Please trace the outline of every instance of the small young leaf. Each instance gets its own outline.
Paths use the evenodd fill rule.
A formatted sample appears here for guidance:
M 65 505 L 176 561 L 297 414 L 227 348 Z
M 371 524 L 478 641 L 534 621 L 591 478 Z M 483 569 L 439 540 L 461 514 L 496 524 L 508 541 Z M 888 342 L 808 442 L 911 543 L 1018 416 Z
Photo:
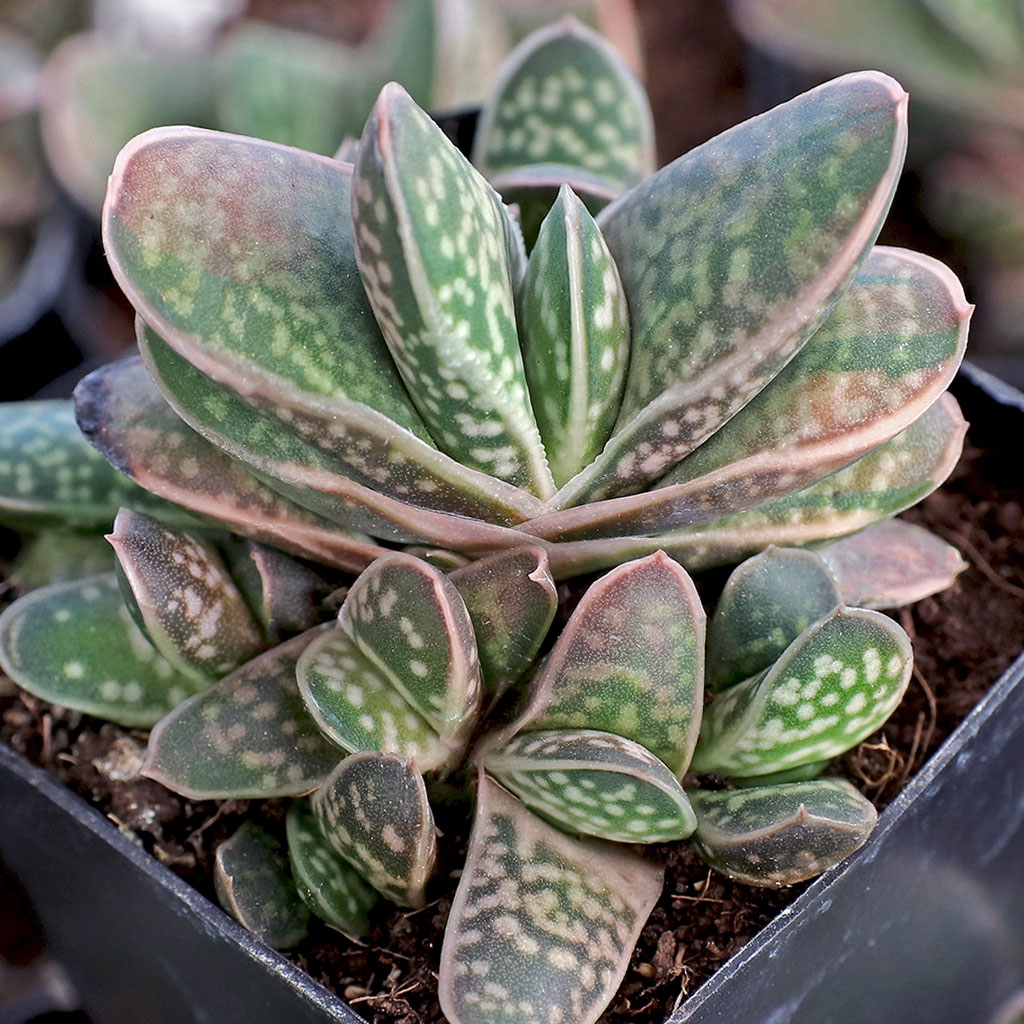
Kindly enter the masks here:
M 312 798 L 312 807 L 322 833 L 338 853 L 355 868 L 366 881 L 389 899 L 404 906 L 421 907 L 425 904 L 424 889 L 435 867 L 436 853 L 435 827 L 423 779 L 416 766 L 401 756 L 372 752 L 351 755 L 341 762 Z
M 526 805 L 562 831 L 581 833 L 612 841 L 631 843 L 668 842 L 688 837 L 696 826 L 696 819 L 680 783 L 666 765 L 640 745 L 619 736 L 591 730 L 548 730 L 520 734 L 501 747 L 487 751 L 483 766 Z
M 244 823 L 231 838 L 221 843 L 216 850 L 214 881 L 218 898 L 222 906 L 246 928 L 269 946 L 283 949 L 290 948 L 307 936 L 310 913 L 301 899 L 288 870 L 288 863 L 280 842 L 250 821 Z
M 136 626 L 123 602 L 114 573 L 39 588 L 11 605 L 0 617 L 0 663 L 11 678 L 30 693 L 50 702 L 133 727 L 150 727 L 198 688 L 196 681 L 175 671 Z
M 836 865 L 865 843 L 877 820 L 877 812 L 870 802 L 844 779 L 833 778 L 733 791 L 692 790 L 689 794 L 699 823 L 691 840 L 696 851 L 708 864 L 729 877 L 749 885 L 780 887 L 808 879 Z
M 587 590 L 533 684 L 527 708 L 510 729 L 510 734 L 527 729 L 594 729 L 630 739 L 645 747 L 681 776 L 687 768 L 700 725 L 702 703 L 705 617 L 691 579 L 679 565 L 660 552 L 614 569 Z
M 912 670 L 912 651 L 909 638 L 894 621 L 876 611 L 840 608 L 804 631 L 769 670 L 721 693 L 704 711 L 704 722 L 691 770 L 738 777 L 767 774 L 826 759 L 848 750 L 882 725 L 901 700 Z
M 115 520 L 113 532 L 108 536 L 142 617 L 146 634 L 160 653 L 180 672 L 204 683 L 229 673 L 265 649 L 263 635 L 214 546 L 198 535 L 171 527 L 143 513 L 122 509 Z
M 291 869 L 300 896 L 314 914 L 350 938 L 358 939 L 369 930 L 368 912 L 377 901 L 377 894 L 348 863 L 327 843 L 307 802 L 295 802 L 289 809 L 286 819 L 286 831 Z
M 287 641 L 257 657 L 212 687 L 179 705 L 157 724 L 150 737 L 143 773 L 190 799 L 253 799 L 304 794 L 314 790 L 344 755 L 324 738 L 304 705 L 296 681 L 296 662 L 303 650 L 318 636 L 332 628 L 326 624 Z
M 484 774 L 480 779 L 476 813 L 466 863 L 455 895 L 441 953 L 438 993 L 441 1009 L 451 1024 L 548 1024 L 552 1021 L 592 1024 L 606 1007 L 624 974 L 637 937 L 662 888 L 662 869 L 617 846 L 594 840 L 571 839 L 543 822 Z

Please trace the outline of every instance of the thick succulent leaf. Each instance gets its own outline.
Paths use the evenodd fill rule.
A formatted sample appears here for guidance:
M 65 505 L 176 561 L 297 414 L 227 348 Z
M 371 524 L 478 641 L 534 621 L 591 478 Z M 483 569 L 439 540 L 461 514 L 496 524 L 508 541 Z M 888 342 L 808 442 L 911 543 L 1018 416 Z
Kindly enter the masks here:
M 1022 10 L 1017 0 L 924 0 L 924 4 L 943 22 L 952 33 L 967 42 L 983 56 L 995 61 L 1011 65 L 1017 64 L 1024 55 L 1024 38 L 1022 34 Z
M 304 649 L 331 626 L 321 626 L 278 645 L 177 707 L 157 724 L 151 735 L 142 773 L 190 799 L 254 799 L 305 794 L 315 789 L 343 755 L 322 736 L 305 706 L 296 683 L 296 661 Z
M 735 791 L 691 790 L 690 795 L 698 819 L 697 830 L 691 839 L 696 851 L 708 864 L 737 881 L 756 886 L 782 887 L 811 878 L 844 860 L 865 842 L 878 819 L 874 806 L 846 780 L 833 778 Z
M 629 356 L 629 316 L 617 271 L 594 220 L 570 188 L 564 185 L 541 228 L 529 261 L 520 299 L 523 357 L 533 405 L 555 483 L 560 486 L 591 462 L 610 435 L 621 399 Z
M 967 305 L 959 280 L 944 266 L 926 255 L 879 246 L 870 253 L 850 287 L 809 342 L 766 387 L 716 433 L 658 482 L 658 488 L 643 495 L 614 499 L 582 509 L 570 509 L 531 524 L 529 530 L 551 540 L 581 540 L 599 536 L 642 534 L 713 520 L 792 493 L 825 478 L 916 421 L 950 384 L 963 357 L 972 306 Z
M 547 555 L 539 548 L 524 547 L 477 560 L 452 572 L 449 579 L 464 601 L 472 622 L 479 657 L 484 706 L 493 705 L 533 664 L 554 618 L 558 602 L 556 588 L 549 571 Z
M 438 548 L 432 548 L 421 545 L 410 545 L 403 548 L 406 553 L 422 559 L 441 571 L 448 572 L 463 568 L 472 563 L 472 559 L 468 557 L 449 550 Z
M 103 204 L 107 181 L 119 149 L 135 135 L 158 125 L 177 124 L 210 125 L 215 124 L 213 66 L 207 54 L 167 50 L 161 53 L 90 33 L 70 38 L 55 52 L 46 67 L 46 86 L 42 95 L 43 134 L 49 162 L 66 189 L 94 215 L 98 215 Z
M 219 902 L 240 923 L 269 946 L 285 949 L 297 944 L 308 934 L 309 912 L 301 899 L 289 871 L 287 857 L 280 842 L 251 821 L 243 824 L 230 838 L 219 845 L 215 857 L 214 883 Z
M 692 571 L 738 562 L 772 544 L 780 546 L 806 545 L 842 537 L 894 516 L 927 496 L 950 475 L 961 453 L 967 426 L 954 399 L 946 393 L 911 426 L 837 473 L 790 496 L 703 526 L 685 528 L 649 537 L 618 538 L 557 544 L 548 549 L 552 572 L 556 580 L 596 570 L 661 549 Z
M 603 210 L 597 219 L 622 277 L 632 324 L 632 356 L 616 432 L 597 461 L 560 491 L 555 501 L 562 507 L 640 490 L 699 445 L 768 383 L 818 328 L 872 244 L 891 201 L 906 147 L 906 95 L 894 80 L 875 72 L 865 72 L 832 81 L 726 132 L 669 165 Z
M 848 750 L 881 726 L 901 700 L 912 670 L 912 651 L 909 638 L 895 621 L 873 610 L 839 608 L 801 633 L 769 670 L 723 692 L 705 709 L 700 738 L 692 763 L 692 770 L 739 777 L 766 774 L 826 759 Z
M 653 121 L 647 98 L 639 79 L 617 51 L 598 34 L 569 18 L 532 34 L 509 57 L 484 108 L 474 144 L 473 161 L 488 178 L 531 164 L 563 164 L 601 177 L 620 192 L 638 183 L 655 169 Z
M 125 506 L 149 511 L 181 524 L 196 521 L 181 508 L 156 498 L 117 471 L 95 451 L 76 424 L 74 404 L 66 399 L 0 403 L 0 521 L 15 528 L 34 529 L 53 524 L 72 529 L 109 529 L 120 507 Z
M 830 763 L 831 758 L 781 771 L 746 777 L 733 777 L 728 780 L 732 785 L 738 788 L 745 788 L 773 786 L 811 780 L 816 778 L 823 773 Z
M 321 831 L 333 848 L 360 873 L 368 883 L 390 900 L 404 906 L 421 907 L 425 904 L 424 889 L 435 867 L 436 855 L 435 827 L 423 779 L 416 765 L 403 757 L 373 752 L 354 754 L 341 762 L 312 798 L 312 806 Z
M 49 529 L 44 530 L 23 543 L 11 570 L 9 579 L 18 593 L 24 593 L 42 586 L 73 580 L 114 570 L 115 560 L 113 552 L 103 535 Z
M 111 573 L 41 588 L 13 603 L 0 617 L 0 665 L 13 680 L 33 695 L 62 706 L 134 727 L 149 727 L 197 689 L 195 681 L 176 672 L 137 628 L 124 604 L 115 576 Z
M 749 678 L 770 666 L 805 629 L 844 602 L 834 575 L 815 552 L 769 546 L 765 551 L 745 561 L 733 571 L 725 585 L 708 627 L 706 684 L 709 691 L 714 692 Z
M 163 400 L 139 361 L 131 359 L 106 366 L 85 378 L 76 388 L 76 411 L 83 433 L 108 462 L 147 491 L 228 525 L 237 532 L 337 568 L 359 572 L 382 552 L 380 547 L 354 539 L 321 518 L 281 496 L 187 426 Z
M 441 131 L 396 83 L 385 87 L 364 130 L 352 189 L 356 252 L 367 295 L 409 393 L 439 447 L 458 462 L 547 499 L 554 490 L 528 394 L 516 326 L 513 286 L 508 257 L 505 218 L 500 199 Z
M 595 729 L 631 739 L 649 750 L 680 776 L 686 771 L 700 727 L 703 687 L 705 615 L 689 575 L 675 562 L 661 552 L 621 566 L 601 578 L 587 590 L 533 684 L 527 707 L 509 732 L 549 729 Z
M 181 673 L 204 683 L 229 673 L 259 653 L 265 646 L 262 632 L 213 544 L 196 534 L 172 527 L 146 514 L 122 508 L 114 522 L 113 532 L 108 537 L 143 620 L 144 630 L 156 649 Z
M 221 385 L 269 415 L 279 430 L 291 430 L 329 456 L 336 469 L 356 482 L 408 502 L 501 521 L 521 519 L 537 504 L 529 495 L 466 468 L 436 450 L 411 403 L 375 321 L 357 269 L 349 200 L 352 187 L 352 166 L 259 140 L 183 128 L 155 130 L 133 140 L 117 158 L 104 215 L 105 247 L 114 275 L 146 322 L 186 360 Z
M 605 1008 L 623 977 L 637 937 L 662 888 L 663 870 L 616 845 L 570 838 L 540 820 L 490 778 L 481 775 L 475 817 L 466 863 L 455 895 L 441 953 L 437 992 L 442 1010 L 450 1024 L 548 1024 L 552 1021 L 592 1024 Z
M 299 894 L 312 913 L 351 938 L 358 939 L 369 930 L 368 912 L 377 901 L 377 894 L 347 862 L 327 842 L 320 830 L 315 816 L 306 802 L 297 802 L 290 807 L 286 819 L 286 828 L 290 865 Z
M 681 785 L 667 766 L 643 747 L 622 737 L 592 730 L 549 730 L 520 734 L 503 746 L 486 751 L 484 767 L 533 811 L 564 832 L 576 832 L 616 842 L 637 843 L 667 842 L 685 838 L 696 828 L 696 819 Z
M 443 111 L 464 109 L 468 106 L 478 106 L 485 98 L 497 68 L 501 65 L 511 46 L 506 26 L 506 5 L 500 0 L 431 0 L 423 5 L 433 7 L 435 18 L 434 30 L 437 50 L 431 92 L 422 98 L 412 87 L 408 78 L 408 62 L 423 46 L 423 33 L 409 35 L 407 44 L 398 54 L 389 78 L 400 81 L 424 109 Z
M 967 565 L 957 550 L 923 527 L 898 520 L 892 520 L 874 526 L 852 536 L 822 547 L 816 552 L 837 579 L 844 603 L 876 609 L 897 607 L 918 601 L 950 586 Z

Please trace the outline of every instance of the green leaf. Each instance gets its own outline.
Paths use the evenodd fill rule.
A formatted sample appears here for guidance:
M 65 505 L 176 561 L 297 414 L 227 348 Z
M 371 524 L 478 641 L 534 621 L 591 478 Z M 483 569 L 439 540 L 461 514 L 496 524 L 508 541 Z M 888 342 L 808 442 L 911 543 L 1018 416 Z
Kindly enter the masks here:
M 785 770 L 759 775 L 739 778 L 735 777 L 729 779 L 730 784 L 738 788 L 766 787 L 812 780 L 818 777 L 830 764 L 831 759 L 827 759 Z
M 421 907 L 425 904 L 424 888 L 435 867 L 436 853 L 435 827 L 422 776 L 406 758 L 386 753 L 364 752 L 344 759 L 312 798 L 312 804 L 321 832 L 338 853 L 353 866 L 368 883 L 390 900 L 404 906 Z
M 377 894 L 348 863 L 336 853 L 321 833 L 315 817 L 307 802 L 297 802 L 290 807 L 286 819 L 286 830 L 291 869 L 301 898 L 314 914 L 350 938 L 358 939 L 369 931 L 368 913 L 377 901 Z
M 541 821 L 488 777 L 481 776 L 474 824 L 466 863 L 455 895 L 441 953 L 437 991 L 442 1011 L 450 1024 L 547 1024 L 552 1021 L 592 1024 L 610 1001 L 626 970 L 636 939 L 662 888 L 663 870 L 620 847 L 592 840 L 574 840 Z
M 484 767 L 534 812 L 562 831 L 590 835 L 612 841 L 631 843 L 668 842 L 688 837 L 696 826 L 696 819 L 680 783 L 666 765 L 639 744 L 608 733 L 591 730 L 548 730 L 520 734 L 503 746 L 486 751 Z
M 632 322 L 632 356 L 616 432 L 599 458 L 557 494 L 559 508 L 636 491 L 658 478 L 711 435 L 769 382 L 817 329 L 871 247 L 889 205 L 903 161 L 906 139 L 906 93 L 891 79 L 874 71 L 839 78 L 730 130 L 670 164 L 606 208 L 597 219 L 621 275 Z
M 157 724 L 150 738 L 143 773 L 170 789 L 192 799 L 254 799 L 305 794 L 315 789 L 343 755 L 323 737 L 306 708 L 296 684 L 296 662 L 303 650 L 330 626 L 324 625 L 293 638 L 260 655 L 224 679 L 181 704 Z
M 532 685 L 528 705 L 508 733 L 548 729 L 594 729 L 630 739 L 651 751 L 680 776 L 686 771 L 700 728 L 703 685 L 705 616 L 690 577 L 675 561 L 660 553 L 622 565 L 597 581 L 587 590 Z
M 110 547 L 103 535 L 75 533 L 53 529 L 46 529 L 24 542 L 11 569 L 10 580 L 17 592 L 21 593 L 54 583 L 64 582 L 114 570 L 116 560 Z
M 956 549 L 922 527 L 898 520 L 890 520 L 871 527 L 857 534 L 821 547 L 816 552 L 837 579 L 844 603 L 878 609 L 899 607 L 918 601 L 950 586 L 967 565 Z
M 562 485 L 594 459 L 610 435 L 621 399 L 629 356 L 629 316 L 617 271 L 594 220 L 569 186 L 563 186 L 541 229 L 532 252 L 520 298 L 523 359 L 537 420 L 556 485 Z
M 280 842 L 251 821 L 243 824 L 230 838 L 219 845 L 215 857 L 214 881 L 219 902 L 236 920 L 269 946 L 283 949 L 290 948 L 304 939 L 308 933 L 309 912 L 301 899 L 288 869 L 288 862 Z
M 196 534 L 174 528 L 144 514 L 122 508 L 108 537 L 139 609 L 146 634 L 160 653 L 181 673 L 204 683 L 229 673 L 264 649 L 264 637 L 214 545 Z
M 769 670 L 719 694 L 705 710 L 700 739 L 692 761 L 692 770 L 739 777 L 762 775 L 830 758 L 850 749 L 881 726 L 901 700 L 912 670 L 911 640 L 893 620 L 871 610 L 839 608 L 804 631 Z
M 396 83 L 385 87 L 364 130 L 352 188 L 356 252 L 367 295 L 411 397 L 439 447 L 458 462 L 547 499 L 554 490 L 530 402 L 517 335 L 512 281 L 509 265 L 505 219 L 500 199 L 441 131 Z
M 839 863 L 865 843 L 877 820 L 877 813 L 870 802 L 844 779 L 833 778 L 733 791 L 692 790 L 689 794 L 699 823 L 691 840 L 697 853 L 710 865 L 733 879 L 749 885 L 779 887 L 809 879 Z
M 176 672 L 157 652 L 131 619 L 122 599 L 115 575 L 111 573 L 41 588 L 15 602 L 0 615 L 0 665 L 13 680 L 33 695 L 62 706 L 133 727 L 149 727 L 198 688 L 194 680 Z
M 983 56 L 995 62 L 1010 65 L 1006 70 L 1012 75 L 1024 54 L 1024 39 L 1022 35 L 1022 12 L 1015 0 L 924 0 L 924 5 L 944 23 L 951 33 L 969 44 Z
M 471 619 L 479 656 L 484 706 L 491 706 L 519 679 L 534 662 L 554 618 L 558 602 L 556 589 L 548 568 L 547 556 L 540 548 L 524 547 L 477 560 L 452 572 L 449 578 L 465 603 Z

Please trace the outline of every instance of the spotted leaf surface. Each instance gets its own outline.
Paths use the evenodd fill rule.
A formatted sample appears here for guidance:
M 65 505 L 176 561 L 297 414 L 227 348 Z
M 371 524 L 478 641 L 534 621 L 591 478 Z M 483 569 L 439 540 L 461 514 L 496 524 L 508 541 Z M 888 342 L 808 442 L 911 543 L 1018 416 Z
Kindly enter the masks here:
M 131 619 L 122 599 L 113 573 L 42 587 L 12 604 L 0 617 L 0 663 L 11 678 L 30 693 L 53 703 L 133 727 L 149 727 L 198 688 L 194 680 L 181 674 L 161 657 Z
M 653 122 L 646 94 L 632 69 L 601 36 L 570 18 L 559 23 L 534 33 L 510 55 L 483 110 L 474 145 L 474 162 L 488 178 L 531 164 L 554 164 L 587 172 L 619 192 L 637 184 L 655 169 Z
M 616 432 L 600 457 L 559 493 L 561 507 L 635 491 L 659 477 L 700 444 L 769 382 L 816 330 L 870 248 L 889 205 L 903 159 L 906 142 L 906 95 L 894 80 L 875 72 L 865 72 L 835 80 L 725 132 L 669 165 L 603 210 L 597 219 L 622 278 L 632 322 L 632 355 Z
M 518 340 L 505 222 L 500 199 L 423 111 L 394 83 L 383 89 L 362 137 L 353 190 L 353 217 L 359 225 L 355 240 L 360 271 L 372 307 L 410 394 L 438 446 L 458 462 L 547 498 L 554 490 L 528 395 Z
M 764 552 L 745 561 L 730 574 L 709 624 L 708 638 L 707 687 L 713 692 L 746 679 L 769 667 L 805 629 L 844 602 L 835 577 L 815 551 L 769 547 Z
M 449 579 L 464 601 L 471 620 L 478 650 L 484 706 L 491 704 L 519 679 L 534 662 L 553 620 L 558 603 L 555 585 L 551 577 L 546 554 L 541 549 L 528 547 L 500 553 L 471 563 L 452 572 Z
M 294 882 L 289 872 L 287 857 L 279 841 L 262 830 L 253 822 L 245 822 L 231 838 L 219 844 L 215 857 L 214 881 L 219 903 L 240 923 L 269 946 L 283 949 L 290 948 L 307 936 L 309 912 L 299 896 Z
M 765 774 L 829 758 L 848 750 L 881 726 L 901 700 L 912 670 L 912 652 L 909 638 L 893 620 L 873 610 L 839 608 L 803 632 L 769 670 L 723 692 L 705 710 L 700 740 L 692 762 L 693 770 L 738 777 Z
M 877 812 L 871 803 L 844 779 L 834 778 L 734 791 L 691 790 L 690 795 L 697 817 L 697 831 L 690 839 L 699 855 L 711 866 L 737 881 L 756 886 L 780 887 L 812 878 L 843 860 L 865 843 L 877 820 Z
M 616 735 L 592 730 L 544 730 L 521 734 L 503 746 L 486 753 L 484 767 L 527 806 L 562 831 L 585 834 L 612 841 L 631 843 L 668 842 L 688 837 L 697 823 L 681 784 L 665 764 L 640 745 Z
M 660 553 L 623 565 L 601 578 L 587 590 L 532 685 L 529 705 L 514 727 L 520 731 L 548 729 L 595 729 L 635 741 L 660 758 L 679 776 L 686 770 L 700 726 L 703 686 L 705 616 L 691 579 L 675 561 Z
M 852 536 L 822 547 L 817 553 L 837 579 L 845 603 L 871 608 L 892 608 L 912 603 L 947 588 L 967 566 L 957 550 L 926 529 L 900 520 L 892 520 L 874 526 Z
M 315 815 L 305 802 L 297 802 L 290 807 L 286 819 L 287 842 L 291 869 L 299 894 L 312 913 L 349 937 L 357 939 L 369 930 L 368 913 L 377 901 L 377 892 L 366 884 L 356 870 L 329 845 L 320 830 Z
M 629 315 L 616 268 L 593 218 L 570 188 L 564 185 L 541 228 L 529 261 L 521 296 L 523 358 L 536 416 L 555 482 L 559 487 L 592 461 L 609 437 L 620 403 L 629 355 Z
M 141 615 L 146 633 L 156 648 L 180 672 L 204 683 L 229 673 L 259 653 L 265 646 L 262 632 L 213 544 L 196 534 L 168 526 L 153 517 L 122 508 L 114 522 L 113 531 L 108 537 Z
M 387 898 L 403 906 L 422 907 L 425 901 L 424 888 L 434 869 L 436 856 L 435 827 L 423 779 L 416 766 L 406 759 L 393 755 L 370 752 L 353 755 L 341 762 L 312 798 L 312 805 L 320 830 L 334 849 L 359 872 L 366 881 Z
M 546 1024 L 556 1021 L 590 1024 L 601 1014 L 621 981 L 636 939 L 662 888 L 662 870 L 616 845 L 570 838 L 543 822 L 489 778 L 482 775 L 468 854 L 452 907 L 442 949 L 438 988 L 441 1009 L 451 1024 Z
M 76 411 L 83 433 L 106 460 L 146 490 L 227 525 L 239 533 L 346 571 L 360 571 L 380 553 L 381 548 L 354 538 L 263 484 L 243 467 L 188 427 L 164 401 L 138 360 L 125 360 L 102 368 L 85 378 L 76 389 Z
M 323 737 L 300 696 L 295 676 L 297 659 L 310 642 L 331 626 L 324 626 L 295 637 L 260 655 L 214 685 L 181 704 L 159 722 L 150 737 L 143 773 L 190 799 L 250 799 L 300 795 L 314 790 L 343 754 Z
M 604 568 L 661 549 L 692 571 L 737 562 L 771 545 L 800 546 L 842 537 L 894 516 L 927 496 L 950 475 L 962 451 L 966 425 L 955 399 L 946 393 L 911 426 L 837 473 L 790 496 L 705 525 L 667 532 L 646 538 L 621 538 L 556 544 L 549 549 L 549 557 L 555 579 Z

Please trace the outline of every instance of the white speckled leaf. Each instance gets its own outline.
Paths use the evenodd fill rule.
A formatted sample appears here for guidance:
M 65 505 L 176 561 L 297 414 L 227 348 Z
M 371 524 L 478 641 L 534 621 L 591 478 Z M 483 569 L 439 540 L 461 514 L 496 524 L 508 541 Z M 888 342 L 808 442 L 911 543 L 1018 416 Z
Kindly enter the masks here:
M 405 906 L 421 907 L 425 904 L 424 888 L 434 870 L 436 857 L 435 826 L 422 777 L 414 764 L 399 756 L 368 752 L 353 755 L 343 760 L 312 798 L 312 806 L 321 831 L 333 848 L 359 872 L 361 876 L 388 899 Z
M 547 499 L 554 490 L 530 403 L 518 342 L 505 220 L 500 199 L 422 110 L 394 83 L 384 89 L 364 130 L 352 190 L 356 253 L 366 292 L 409 394 L 439 447 L 458 462 Z
M 592 1024 L 605 1009 L 624 974 L 637 937 L 662 889 L 663 870 L 614 844 L 568 838 L 531 813 L 497 784 L 482 774 L 477 799 L 477 809 L 466 863 L 455 895 L 441 953 L 438 993 L 442 1010 L 451 1024 L 548 1024 L 552 1021 Z
M 28 692 L 50 702 L 133 727 L 150 727 L 198 688 L 196 681 L 176 671 L 153 647 L 133 621 L 123 601 L 115 575 L 110 573 L 38 589 L 12 604 L 0 617 L 0 663 L 7 674 Z
M 289 871 L 288 860 L 280 842 L 248 820 L 230 838 L 219 845 L 215 857 L 214 881 L 219 903 L 240 923 L 265 943 L 275 948 L 287 949 L 297 944 L 308 934 L 309 912 L 301 899 Z
M 629 315 L 616 269 L 598 228 L 578 197 L 565 185 L 545 219 L 530 257 L 520 299 L 523 359 L 533 405 L 555 483 L 560 486 L 591 462 L 610 435 L 621 399 L 629 356 Z
M 690 795 L 698 821 L 696 833 L 690 838 L 696 851 L 708 864 L 737 881 L 756 886 L 781 887 L 809 879 L 834 866 L 864 844 L 878 819 L 874 806 L 845 779 L 826 779 L 734 791 L 691 790 Z
M 591 730 L 544 730 L 520 734 L 502 746 L 486 751 L 483 766 L 528 807 L 562 831 L 589 835 L 611 841 L 630 843 L 670 842 L 688 837 L 697 823 L 681 784 L 665 764 L 637 743 L 608 733 Z
M 316 788 L 343 755 L 323 737 L 299 693 L 295 675 L 297 658 L 313 639 L 332 627 L 325 624 L 274 647 L 199 694 L 182 703 L 156 725 L 150 737 L 143 773 L 190 799 L 255 799 L 306 794 Z
M 690 577 L 679 564 L 660 552 L 621 566 L 601 578 L 587 590 L 532 685 L 528 705 L 509 732 L 546 729 L 595 729 L 631 739 L 649 750 L 680 776 L 686 771 L 700 726 L 703 689 L 705 615 Z
M 912 670 L 912 651 L 909 638 L 895 621 L 873 610 L 839 608 L 804 631 L 769 670 L 723 692 L 705 709 L 700 739 L 692 761 L 692 770 L 737 777 L 766 774 L 829 758 L 848 750 L 882 725 L 901 700 Z
M 287 842 L 292 873 L 300 896 L 314 914 L 350 938 L 358 939 L 369 931 L 368 913 L 377 901 L 377 894 L 350 864 L 333 849 L 320 831 L 316 818 L 306 801 L 294 803 L 289 809 L 286 819 Z
M 214 545 L 200 536 L 167 525 L 143 513 L 122 508 L 114 522 L 113 532 L 108 536 L 140 614 L 145 631 L 155 647 L 179 672 L 206 683 L 225 675 L 257 655 L 266 646 L 263 634 Z

